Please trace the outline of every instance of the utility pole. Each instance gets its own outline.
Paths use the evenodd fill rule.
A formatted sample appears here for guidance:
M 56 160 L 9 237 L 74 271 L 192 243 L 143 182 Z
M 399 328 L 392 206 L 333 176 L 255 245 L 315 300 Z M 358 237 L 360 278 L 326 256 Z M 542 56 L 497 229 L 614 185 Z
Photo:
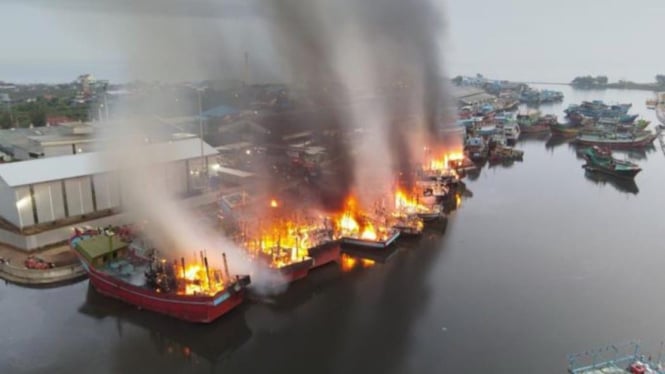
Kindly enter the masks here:
M 204 136 L 203 127 L 202 104 L 202 88 L 197 88 L 199 112 L 199 124 L 200 146 L 201 158 L 204 177 L 207 177 L 208 172 L 207 167 L 207 161 L 204 154 L 204 143 L 203 134 Z

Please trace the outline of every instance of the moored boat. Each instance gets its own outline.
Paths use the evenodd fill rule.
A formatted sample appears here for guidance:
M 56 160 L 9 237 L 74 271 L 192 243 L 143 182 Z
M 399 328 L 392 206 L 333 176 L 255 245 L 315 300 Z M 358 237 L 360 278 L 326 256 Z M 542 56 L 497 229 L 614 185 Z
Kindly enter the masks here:
M 550 125 L 550 130 L 553 136 L 570 137 L 575 136 L 580 132 L 580 127 L 564 124 L 560 124 L 558 123 Z
M 520 127 L 517 123 L 508 123 L 503 126 L 503 134 L 507 142 L 515 142 L 517 141 L 519 137 L 521 132 Z
M 635 131 L 627 133 L 615 132 L 604 132 L 581 132 L 577 136 L 575 142 L 579 145 L 591 146 L 596 145 L 619 149 L 641 148 L 652 144 L 660 132 L 653 133 L 649 131 Z
M 151 311 L 168 315 L 175 318 L 191 322 L 208 323 L 217 319 L 242 303 L 245 296 L 245 291 L 250 282 L 249 276 L 231 276 L 224 256 L 224 271 L 209 267 L 207 256 L 202 256 L 192 263 L 186 264 L 184 259 L 170 261 L 158 257 L 155 252 L 141 252 L 129 242 L 110 229 L 95 231 L 79 231 L 71 238 L 70 243 L 88 274 L 92 285 L 99 293 Z
M 584 150 L 584 156 L 587 162 L 584 166 L 587 170 L 600 172 L 622 178 L 634 178 L 642 169 L 637 165 L 628 161 L 620 160 L 613 158 L 610 150 L 595 146 Z

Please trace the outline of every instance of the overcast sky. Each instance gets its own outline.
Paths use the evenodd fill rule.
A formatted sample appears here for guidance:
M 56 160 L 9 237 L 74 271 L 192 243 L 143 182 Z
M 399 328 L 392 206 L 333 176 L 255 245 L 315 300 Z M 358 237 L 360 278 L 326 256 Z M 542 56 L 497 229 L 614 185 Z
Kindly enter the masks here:
M 85 71 L 111 80 L 158 79 L 166 75 L 176 79 L 221 78 L 237 73 L 244 49 L 252 50 L 253 64 L 272 65 L 260 59 L 270 54 L 271 44 L 269 34 L 257 19 L 256 10 L 245 6 L 247 2 L 234 0 L 0 0 L 0 36 L 0 81 L 66 81 Z M 665 2 L 661 0 L 449 0 L 445 3 L 447 31 L 442 37 L 447 65 L 445 69 L 451 75 L 481 73 L 491 77 L 521 80 L 567 81 L 580 74 L 607 74 L 612 79 L 651 80 L 656 73 L 665 73 L 665 52 L 659 41 L 665 19 Z

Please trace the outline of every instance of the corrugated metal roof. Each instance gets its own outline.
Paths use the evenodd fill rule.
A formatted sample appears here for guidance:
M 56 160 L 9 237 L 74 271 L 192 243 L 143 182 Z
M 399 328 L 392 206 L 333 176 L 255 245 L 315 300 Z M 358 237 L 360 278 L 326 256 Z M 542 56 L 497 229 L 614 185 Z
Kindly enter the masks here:
M 9 187 L 14 187 L 50 181 L 74 178 L 88 175 L 99 174 L 115 170 L 111 164 L 103 161 L 111 159 L 112 153 L 110 155 L 102 152 L 92 152 L 73 155 L 43 158 L 4 164 L 0 164 L 0 177 Z M 201 157 L 201 142 L 199 138 L 193 138 L 165 143 L 149 144 L 145 145 L 146 150 L 141 150 L 140 154 L 144 156 L 144 160 L 136 160 L 136 165 L 145 165 L 171 162 Z M 218 154 L 216 150 L 204 142 L 203 155 L 208 156 Z M 124 150 L 108 151 L 111 152 L 121 152 Z

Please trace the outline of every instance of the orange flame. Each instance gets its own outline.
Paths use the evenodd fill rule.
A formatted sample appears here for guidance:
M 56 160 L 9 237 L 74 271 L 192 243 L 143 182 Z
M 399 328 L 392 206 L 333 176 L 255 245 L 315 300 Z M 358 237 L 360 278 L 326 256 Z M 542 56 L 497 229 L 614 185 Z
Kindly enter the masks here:
M 204 266 L 199 263 L 185 265 L 185 269 L 181 269 L 179 273 L 178 282 L 184 286 L 179 290 L 178 294 L 191 295 L 197 295 L 201 294 L 208 295 L 213 295 L 225 289 L 225 285 L 224 278 L 220 270 L 210 270 L 208 275 Z
M 349 197 L 346 202 L 345 210 L 339 215 L 336 220 L 338 232 L 336 236 L 341 237 L 351 237 L 374 241 L 384 240 L 389 236 L 390 230 L 379 223 L 378 220 L 374 219 L 358 208 L 354 197 Z
M 454 161 L 460 161 L 464 159 L 464 155 L 462 151 L 455 151 L 453 152 L 448 152 L 441 156 L 431 159 L 427 165 L 428 170 L 439 171 L 450 169 L 450 163 Z
M 395 193 L 395 212 L 392 214 L 395 216 L 408 216 L 417 214 L 422 213 L 432 213 L 436 212 L 436 206 L 427 206 L 421 203 L 416 195 L 409 198 L 407 194 L 404 190 L 398 188 Z

